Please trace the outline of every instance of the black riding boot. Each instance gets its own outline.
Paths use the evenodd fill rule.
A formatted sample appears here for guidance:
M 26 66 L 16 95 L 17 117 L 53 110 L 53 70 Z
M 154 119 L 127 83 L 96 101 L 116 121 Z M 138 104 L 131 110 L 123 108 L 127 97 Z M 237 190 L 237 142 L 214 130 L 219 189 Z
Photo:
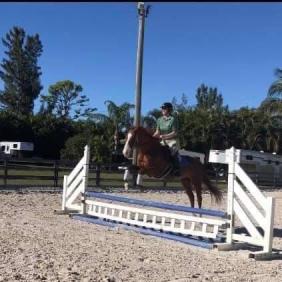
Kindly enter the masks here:
M 179 154 L 176 150 L 176 152 L 173 152 L 171 155 L 171 161 L 173 165 L 174 169 L 174 173 L 177 174 L 178 174 L 180 169 L 179 158 Z

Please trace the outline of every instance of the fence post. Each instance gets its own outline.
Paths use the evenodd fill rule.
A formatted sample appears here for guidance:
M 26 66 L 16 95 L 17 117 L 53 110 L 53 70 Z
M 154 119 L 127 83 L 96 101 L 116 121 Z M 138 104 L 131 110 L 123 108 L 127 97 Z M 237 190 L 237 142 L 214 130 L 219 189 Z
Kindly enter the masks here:
M 56 159 L 54 162 L 54 187 L 58 187 L 58 173 L 59 171 L 58 166 L 58 162 Z
M 257 172 L 255 175 L 255 182 L 258 186 L 259 179 L 259 176 Z
M 96 186 L 99 187 L 100 185 L 100 177 L 101 169 L 100 164 L 97 164 L 96 167 Z
M 277 178 L 275 175 L 273 179 L 274 181 L 273 185 L 274 183 L 274 188 L 278 187 L 277 186 L 277 181 L 278 183 Z
M 4 185 L 5 189 L 7 185 L 8 171 L 8 163 L 7 159 L 4 159 Z

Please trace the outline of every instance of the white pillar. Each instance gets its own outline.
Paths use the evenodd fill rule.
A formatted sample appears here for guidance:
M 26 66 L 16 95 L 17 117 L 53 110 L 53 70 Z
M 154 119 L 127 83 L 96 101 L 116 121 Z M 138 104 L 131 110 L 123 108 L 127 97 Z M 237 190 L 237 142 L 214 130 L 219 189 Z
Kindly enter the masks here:
M 267 206 L 265 210 L 267 211 L 266 217 L 266 221 L 265 232 L 264 237 L 265 237 L 264 241 L 263 251 L 270 253 L 272 252 L 273 234 L 274 216 L 275 203 L 275 199 L 271 197 L 268 197 L 267 200 Z
M 64 175 L 63 186 L 62 201 L 62 211 L 66 211 L 67 209 L 67 198 L 66 200 L 67 194 L 67 175 Z
M 84 155 L 83 172 L 82 180 L 81 197 L 81 202 L 82 206 L 81 209 L 81 213 L 84 214 L 86 213 L 86 206 L 85 201 L 86 199 L 85 194 L 88 184 L 88 176 L 89 168 L 90 150 L 89 145 L 86 145 L 84 149 Z
M 234 191 L 235 171 L 236 151 L 237 150 L 233 147 L 232 147 L 228 150 L 226 150 L 226 158 L 228 162 L 228 182 L 227 203 L 227 212 L 229 220 L 230 225 L 227 230 L 226 235 L 226 243 L 231 244 L 232 244 L 233 239 L 234 225 Z

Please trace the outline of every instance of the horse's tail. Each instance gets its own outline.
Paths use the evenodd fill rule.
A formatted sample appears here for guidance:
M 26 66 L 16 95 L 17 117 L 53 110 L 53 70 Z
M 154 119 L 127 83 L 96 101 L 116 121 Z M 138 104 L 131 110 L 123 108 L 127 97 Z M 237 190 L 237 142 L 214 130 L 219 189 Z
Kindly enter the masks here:
M 213 197 L 215 198 L 216 202 L 216 203 L 220 203 L 222 201 L 223 197 L 222 191 L 217 187 L 212 184 L 207 175 L 205 171 L 204 170 L 203 177 L 203 182 L 206 186 L 210 192 Z

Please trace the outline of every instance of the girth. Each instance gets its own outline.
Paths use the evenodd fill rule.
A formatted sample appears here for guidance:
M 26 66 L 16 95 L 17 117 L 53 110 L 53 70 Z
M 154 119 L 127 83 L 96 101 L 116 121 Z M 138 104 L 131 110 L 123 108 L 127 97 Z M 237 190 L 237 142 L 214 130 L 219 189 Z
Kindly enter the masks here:
M 173 165 L 169 163 L 165 168 L 160 174 L 159 176 L 155 176 L 155 178 L 164 178 L 168 176 L 173 170 Z

